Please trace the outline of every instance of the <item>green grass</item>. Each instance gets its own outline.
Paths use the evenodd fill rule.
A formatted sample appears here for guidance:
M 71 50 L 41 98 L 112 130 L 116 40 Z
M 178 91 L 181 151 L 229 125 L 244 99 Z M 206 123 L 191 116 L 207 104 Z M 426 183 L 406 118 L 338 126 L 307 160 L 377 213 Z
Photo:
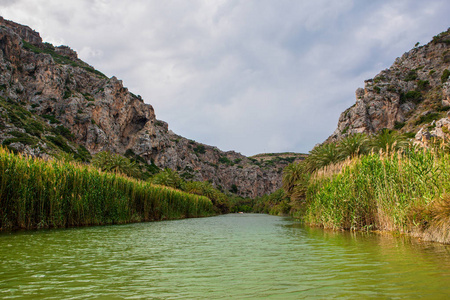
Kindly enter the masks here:
M 194 195 L 165 187 L 153 185 L 147 182 L 131 179 L 117 174 L 101 172 L 88 166 L 54 161 L 45 161 L 14 154 L 0 147 L 0 226 L 2 230 L 64 227 L 123 223 L 207 216 L 214 214 L 212 203 L 209 199 L 203 196 Z

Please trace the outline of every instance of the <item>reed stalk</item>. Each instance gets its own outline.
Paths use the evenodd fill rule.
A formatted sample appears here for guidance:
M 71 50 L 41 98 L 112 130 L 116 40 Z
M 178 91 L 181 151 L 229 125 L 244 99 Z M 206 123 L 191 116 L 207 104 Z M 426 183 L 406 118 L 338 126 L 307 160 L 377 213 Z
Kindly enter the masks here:
M 209 216 L 214 214 L 212 202 L 207 197 L 190 194 L 170 188 L 159 186 L 117 174 L 102 172 L 89 166 L 58 161 L 47 161 L 26 156 L 13 154 L 0 146 L 0 230 L 45 228 L 113 224 L 183 218 Z

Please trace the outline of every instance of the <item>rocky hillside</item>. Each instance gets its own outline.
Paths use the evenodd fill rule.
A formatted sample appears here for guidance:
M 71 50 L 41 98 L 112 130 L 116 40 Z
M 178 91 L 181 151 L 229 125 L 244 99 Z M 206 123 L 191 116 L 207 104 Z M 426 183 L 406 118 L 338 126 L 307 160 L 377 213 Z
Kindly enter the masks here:
M 255 197 L 275 191 L 281 184 L 281 174 L 283 167 L 289 163 L 290 159 L 268 160 L 260 160 L 249 158 L 232 151 L 228 152 L 181 137 L 168 130 L 168 124 L 156 119 L 155 113 L 151 105 L 145 103 L 141 97 L 133 94 L 115 77 L 109 78 L 79 59 L 76 52 L 66 46 L 55 47 L 48 43 L 43 43 L 39 34 L 28 27 L 0 18 L 0 142 L 8 147 L 39 157 L 48 157 L 67 153 L 82 161 L 89 161 L 91 156 L 101 151 L 109 151 L 121 154 L 134 155 L 161 168 L 170 168 L 178 171 L 185 179 L 200 181 L 209 180 L 219 189 L 230 191 L 243 196 Z
M 356 103 L 341 114 L 337 128 L 333 134 L 328 140 L 336 140 L 353 133 L 375 133 L 385 128 L 398 130 L 416 138 L 417 142 L 422 142 L 432 136 L 438 136 L 442 137 L 448 134 L 450 120 L 448 114 L 450 107 L 450 84 L 449 80 L 450 58 L 450 29 L 432 38 L 431 42 L 424 46 L 416 47 L 395 60 L 394 64 L 388 69 L 384 70 L 373 78 L 365 81 L 365 87 L 356 89 Z

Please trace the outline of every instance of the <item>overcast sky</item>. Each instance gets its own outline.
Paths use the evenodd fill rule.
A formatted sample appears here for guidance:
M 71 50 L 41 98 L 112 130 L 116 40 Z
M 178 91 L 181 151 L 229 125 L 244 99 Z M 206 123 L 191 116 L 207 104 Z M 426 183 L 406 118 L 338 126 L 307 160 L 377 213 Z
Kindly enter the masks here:
M 308 152 L 316 144 L 322 142 L 335 130 L 340 113 L 355 102 L 354 93 L 364 82 L 392 64 L 396 58 L 413 48 L 416 42 L 423 44 L 450 26 L 450 1 L 446 0 L 307 0 L 181 0 L 177 1 L 165 0 L 0 0 L 0 16 L 31 27 L 40 33 L 44 41 L 59 45 L 68 45 L 79 53 L 79 57 L 110 77 L 117 76 L 133 94 L 139 94 L 154 107 L 157 118 L 169 122 L 169 129 L 187 138 L 218 147 L 223 150 L 234 150 L 246 155 L 268 152 Z

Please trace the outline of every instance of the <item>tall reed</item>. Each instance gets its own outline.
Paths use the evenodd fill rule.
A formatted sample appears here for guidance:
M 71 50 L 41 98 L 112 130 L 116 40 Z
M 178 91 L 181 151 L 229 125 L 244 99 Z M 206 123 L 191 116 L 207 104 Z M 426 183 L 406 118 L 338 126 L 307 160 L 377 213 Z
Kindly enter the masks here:
M 443 218 L 434 216 L 450 211 L 450 201 L 441 201 L 448 198 L 448 194 L 450 190 L 450 154 L 431 150 L 417 149 L 412 149 L 403 153 L 379 154 L 372 154 L 356 158 L 339 172 L 331 176 L 313 176 L 308 187 L 305 209 L 302 213 L 304 220 L 308 223 L 336 229 L 366 229 L 397 230 L 403 232 L 410 232 L 423 231 L 436 226 L 437 222 L 442 222 Z
M 116 174 L 102 172 L 88 166 L 71 164 L 59 161 L 46 161 L 11 153 L 7 150 L 0 147 L 0 229 L 9 229 L 22 228 L 26 229 L 110 224 L 206 216 L 214 214 L 212 203 L 207 197 L 195 195 L 133 179 Z

